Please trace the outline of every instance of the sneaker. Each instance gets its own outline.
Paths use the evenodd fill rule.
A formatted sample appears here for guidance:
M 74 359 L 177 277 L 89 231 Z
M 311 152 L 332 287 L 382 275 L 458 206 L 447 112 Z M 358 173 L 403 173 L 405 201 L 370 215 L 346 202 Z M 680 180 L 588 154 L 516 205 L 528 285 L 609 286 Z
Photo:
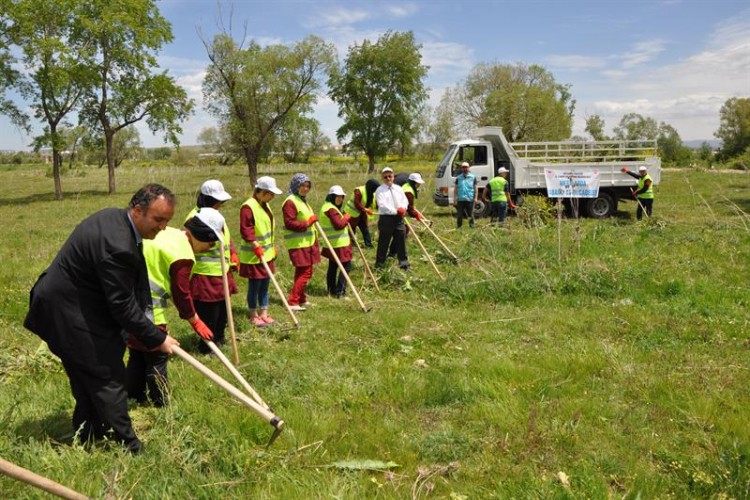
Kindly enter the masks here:
M 253 326 L 260 328 L 265 328 L 267 325 L 265 321 L 259 316 L 258 317 L 257 315 L 252 318 L 252 322 Z
M 261 318 L 266 324 L 267 325 L 271 325 L 277 322 L 269 315 L 265 315 L 267 316 L 262 316 Z
M 296 312 L 305 311 L 306 309 L 306 308 L 300 305 L 291 305 L 290 303 L 289 308 L 290 310 Z
M 306 301 L 301 305 L 306 308 L 313 307 L 314 305 L 314 304 L 308 301 Z

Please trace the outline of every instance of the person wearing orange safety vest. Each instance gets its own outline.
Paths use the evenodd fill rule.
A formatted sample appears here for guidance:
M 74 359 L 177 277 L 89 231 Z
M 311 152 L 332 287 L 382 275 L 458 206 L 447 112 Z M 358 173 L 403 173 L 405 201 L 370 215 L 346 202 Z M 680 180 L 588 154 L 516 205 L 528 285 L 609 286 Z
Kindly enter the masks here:
M 196 260 L 190 281 L 191 291 L 197 312 L 214 334 L 214 342 L 219 346 L 225 343 L 225 332 L 228 322 L 228 318 L 223 284 L 220 248 L 218 244 L 206 251 L 196 254 Z M 195 215 L 196 211 L 207 206 L 220 211 L 224 203 L 231 199 L 231 195 L 225 191 L 223 184 L 219 181 L 211 179 L 201 185 L 195 208 L 186 216 L 186 221 Z M 239 259 L 232 243 L 229 228 L 225 223 L 223 233 L 223 240 L 225 251 L 224 259 L 228 270 L 235 269 L 239 264 Z M 238 289 L 232 272 L 227 272 L 229 295 L 238 293 Z M 200 343 L 197 349 L 205 355 L 211 352 L 209 347 L 204 343 Z
M 203 208 L 185 223 L 184 231 L 168 226 L 152 240 L 143 240 L 143 253 L 147 269 L 153 309 L 153 322 L 164 333 L 169 334 L 165 312 L 169 299 L 173 301 L 181 318 L 189 322 L 194 331 L 203 339 L 208 341 L 213 339 L 213 333 L 196 312 L 190 289 L 190 277 L 195 261 L 195 254 L 205 251 L 216 245 L 225 222 L 220 213 L 212 208 Z M 165 395 L 168 382 L 167 370 L 168 354 L 158 351 L 150 350 L 133 335 L 129 334 L 128 339 L 129 357 L 127 367 L 127 396 L 141 403 L 151 402 L 156 407 L 164 406 L 167 402 Z
M 292 311 L 304 311 L 313 304 L 307 300 L 305 292 L 306 287 L 313 274 L 313 266 L 320 262 L 320 251 L 315 224 L 319 220 L 306 200 L 311 188 L 311 180 L 307 175 L 299 173 L 293 176 L 290 182 L 289 194 L 282 206 L 284 224 L 283 237 L 292 264 L 295 268 L 294 282 L 289 295 L 288 303 Z
M 347 226 L 351 215 L 347 214 L 342 214 L 341 209 L 345 195 L 342 186 L 335 185 L 330 188 L 324 203 L 319 212 L 320 224 L 335 253 L 347 274 L 351 271 L 352 264 L 352 248 Z M 328 294 L 337 298 L 343 298 L 345 295 L 347 282 L 344 274 L 339 272 L 338 266 L 332 253 L 329 248 L 322 248 L 322 255 L 329 259 L 326 281 Z
M 240 264 L 239 271 L 240 276 L 248 279 L 247 301 L 250 319 L 255 327 L 263 328 L 276 322 L 268 313 L 269 299 L 269 286 L 271 277 L 263 264 L 265 261 L 271 273 L 275 272 L 276 249 L 274 245 L 275 227 L 275 220 L 268 204 L 277 195 L 282 193 L 273 177 L 264 176 L 257 179 L 252 196 L 245 201 L 240 210 L 240 234 L 242 239 L 239 255 Z

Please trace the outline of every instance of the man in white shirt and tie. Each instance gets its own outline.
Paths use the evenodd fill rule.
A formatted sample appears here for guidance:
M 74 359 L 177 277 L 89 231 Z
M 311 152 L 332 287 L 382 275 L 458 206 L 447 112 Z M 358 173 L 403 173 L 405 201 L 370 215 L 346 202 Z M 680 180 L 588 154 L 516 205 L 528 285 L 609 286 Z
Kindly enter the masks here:
M 378 228 L 379 232 L 375 268 L 383 268 L 387 258 L 388 252 L 392 240 L 399 262 L 399 267 L 404 270 L 409 270 L 409 263 L 405 243 L 405 231 L 404 218 L 408 205 L 408 201 L 401 187 L 394 183 L 394 174 L 392 168 L 386 167 L 381 172 L 383 183 L 374 191 L 379 215 Z

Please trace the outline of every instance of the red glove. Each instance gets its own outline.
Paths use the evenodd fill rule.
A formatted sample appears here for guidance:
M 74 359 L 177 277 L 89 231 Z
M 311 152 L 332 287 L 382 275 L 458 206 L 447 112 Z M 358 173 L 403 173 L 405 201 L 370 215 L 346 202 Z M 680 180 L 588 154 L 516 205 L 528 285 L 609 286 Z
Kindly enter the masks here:
M 398 209 L 397 207 L 397 214 L 402 217 L 404 217 L 406 213 L 406 211 L 403 207 L 399 207 Z
M 374 212 L 373 211 L 373 210 L 369 208 L 365 208 L 365 212 L 368 216 L 372 216 Z
M 418 221 L 422 221 L 424 218 L 422 214 L 418 211 L 416 211 L 416 218 Z
M 203 339 L 208 341 L 213 340 L 213 333 L 203 321 L 199 317 L 195 322 L 191 324 L 192 327 L 197 334 Z
M 253 248 L 253 252 L 262 262 L 264 254 L 263 249 L 263 248 L 259 246 Z
M 315 222 L 316 222 L 319 220 L 317 216 L 313 215 L 307 220 L 308 227 L 313 226 Z
M 637 197 L 636 191 L 633 189 L 631 189 L 631 193 L 634 199 L 635 198 Z
M 231 252 L 230 255 L 230 262 L 232 267 L 235 268 L 239 268 L 240 264 L 239 255 L 235 252 Z
M 348 213 L 345 213 L 343 216 L 344 221 L 348 223 L 352 216 Z
M 621 170 L 621 172 L 626 173 L 628 172 L 628 169 L 626 167 L 622 167 Z

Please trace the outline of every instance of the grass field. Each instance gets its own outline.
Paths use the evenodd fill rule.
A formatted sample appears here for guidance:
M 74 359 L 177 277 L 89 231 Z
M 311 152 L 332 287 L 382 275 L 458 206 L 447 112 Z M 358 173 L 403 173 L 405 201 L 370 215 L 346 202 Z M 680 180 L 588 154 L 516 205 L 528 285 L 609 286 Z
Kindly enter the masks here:
M 63 177 L 64 201 L 55 201 L 44 168 L 0 167 L 0 220 L 5 228 L 0 249 L 0 456 L 90 496 L 105 498 L 750 498 L 750 388 L 748 329 L 750 238 L 750 175 L 738 172 L 664 170 L 652 219 L 636 223 L 634 203 L 622 203 L 617 217 L 606 220 L 551 219 L 543 226 L 526 226 L 524 217 L 512 217 L 506 229 L 488 229 L 486 219 L 457 231 L 450 211 L 432 205 L 432 164 L 392 164 L 395 171 L 419 170 L 429 180 L 417 203 L 461 261 L 453 266 L 429 233 L 419 233 L 446 279 L 437 278 L 413 241 L 408 243 L 413 273 L 389 269 L 380 274 L 380 294 L 366 282 L 358 258 L 352 276 L 371 312 L 364 314 L 355 302 L 325 298 L 325 266 L 318 267 L 308 290 L 315 307 L 299 315 L 302 327 L 254 331 L 245 316 L 245 282 L 233 300 L 243 374 L 287 424 L 286 430 L 268 451 L 264 447 L 273 429 L 178 358 L 170 362 L 171 404 L 167 409 L 130 408 L 137 432 L 145 444 L 145 454 L 133 457 L 106 445 L 89 450 L 70 445 L 70 419 L 73 403 L 62 366 L 41 341 L 22 328 L 29 289 L 76 224 L 87 215 L 105 206 L 125 206 L 133 192 L 145 182 L 161 182 L 176 191 L 180 202 L 173 226 L 192 208 L 198 186 L 207 178 L 220 178 L 235 198 L 223 210 L 236 236 L 240 205 L 250 192 L 244 167 L 119 168 L 117 195 L 106 195 L 106 169 L 80 169 Z M 319 208 L 330 184 L 340 183 L 348 193 L 367 178 L 360 165 L 262 165 L 260 173 L 275 176 L 284 189 L 296 170 L 313 178 L 312 204 Z M 0 490 L 5 498 L 37 498 L 41 491 L 0 476 Z M 195 352 L 196 338 L 189 326 L 172 315 L 171 330 L 187 350 Z M 279 237 L 279 280 L 288 291 L 293 273 Z M 270 313 L 288 325 L 290 321 L 273 289 Z M 214 357 L 198 357 L 220 374 L 232 378 Z M 278 215 L 283 197 L 271 203 Z

